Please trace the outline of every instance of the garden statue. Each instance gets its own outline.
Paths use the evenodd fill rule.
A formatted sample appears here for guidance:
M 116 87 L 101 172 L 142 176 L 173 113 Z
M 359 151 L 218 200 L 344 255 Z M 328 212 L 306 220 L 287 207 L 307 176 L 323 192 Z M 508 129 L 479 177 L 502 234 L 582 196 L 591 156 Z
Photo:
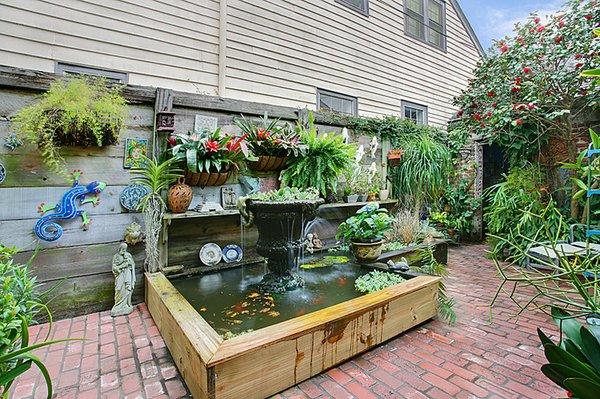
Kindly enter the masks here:
M 345 126 L 342 130 L 342 135 L 345 144 L 349 144 L 350 140 L 350 138 L 348 130 Z
M 77 208 L 77 205 L 82 205 L 88 203 L 92 203 L 95 207 L 99 202 L 99 197 L 97 196 L 107 185 L 102 182 L 94 181 L 85 186 L 79 184 L 79 179 L 82 173 L 81 171 L 74 171 L 73 176 L 74 180 L 73 185 L 63 196 L 59 204 L 49 205 L 42 203 L 38 206 L 38 211 L 42 216 L 36 223 L 34 229 L 36 236 L 45 241 L 56 241 L 62 236 L 63 232 L 62 226 L 55 222 L 58 220 L 69 220 L 78 217 L 82 217 L 84 230 L 87 230 L 90 220 L 86 212 Z M 52 209 L 56 212 L 47 215 L 43 215 Z M 90 195 L 94 195 L 93 197 L 85 198 Z
M 377 167 L 376 162 L 372 162 L 368 170 L 368 183 L 371 184 L 372 184 L 374 179 L 376 176 L 378 171 Z
M 125 231 L 124 238 L 125 242 L 129 245 L 135 245 L 143 241 L 144 239 L 142 230 L 141 225 L 133 221 L 129 226 L 127 226 Z
M 15 151 L 14 150 L 19 147 L 23 144 L 22 140 L 19 139 L 15 133 L 11 133 L 6 137 L 4 138 L 5 144 L 3 145 L 11 151 Z
M 316 251 L 320 250 L 323 248 L 323 244 L 316 233 L 308 233 L 306 237 L 306 251 L 312 254 Z
M 402 257 L 400 261 L 401 262 L 395 262 L 392 260 L 388 260 L 387 265 L 390 270 L 406 272 L 409 271 L 410 267 L 406 259 L 407 258 Z
M 127 243 L 121 243 L 118 252 L 113 256 L 112 267 L 113 274 L 115 275 L 115 303 L 111 311 L 111 316 L 115 317 L 117 316 L 130 314 L 133 310 L 132 301 L 132 296 L 136 281 L 135 268 L 135 263 L 131 254 L 127 252 Z
M 364 145 L 361 144 L 358 148 L 356 152 L 355 159 L 355 161 L 358 165 L 361 162 L 364 156 L 365 152 Z
M 377 137 L 375 136 L 373 136 L 369 146 L 371 159 L 372 158 L 375 158 L 376 152 L 379 147 L 379 143 Z

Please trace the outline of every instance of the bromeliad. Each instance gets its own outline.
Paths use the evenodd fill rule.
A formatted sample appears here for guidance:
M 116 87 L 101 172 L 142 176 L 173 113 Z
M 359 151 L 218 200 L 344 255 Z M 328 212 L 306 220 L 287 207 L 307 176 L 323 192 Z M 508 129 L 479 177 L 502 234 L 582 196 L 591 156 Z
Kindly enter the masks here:
M 98 194 L 105 189 L 106 184 L 102 182 L 94 181 L 84 186 L 78 183 L 81 175 L 81 171 L 74 171 L 73 174 L 74 181 L 73 185 L 62 197 L 60 203 L 53 205 L 48 205 L 41 203 L 38 207 L 38 211 L 42 216 L 36 223 L 34 229 L 36 236 L 45 241 L 56 241 L 63 235 L 63 228 L 55 221 L 73 219 L 77 217 L 82 217 L 84 230 L 89 226 L 90 220 L 86 212 L 77 208 L 78 200 L 80 205 L 91 203 L 95 206 L 99 204 L 99 199 Z M 56 212 L 46 215 L 43 214 L 53 210 Z M 95 195 L 92 197 L 87 197 L 91 195 Z

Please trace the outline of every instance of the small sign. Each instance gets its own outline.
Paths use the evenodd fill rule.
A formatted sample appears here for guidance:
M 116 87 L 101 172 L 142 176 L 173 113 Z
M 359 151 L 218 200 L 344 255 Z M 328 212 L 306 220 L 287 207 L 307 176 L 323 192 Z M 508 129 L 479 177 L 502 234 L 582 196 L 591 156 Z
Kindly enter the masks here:
M 194 128 L 195 132 L 200 133 L 206 130 L 210 132 L 214 132 L 217 128 L 218 124 L 218 117 L 212 117 L 204 115 L 200 115 L 196 114 L 195 117 L 195 123 Z
M 148 156 L 148 139 L 140 138 L 126 138 L 124 152 L 123 166 L 125 169 L 138 168 L 144 167 L 145 163 L 141 155 Z

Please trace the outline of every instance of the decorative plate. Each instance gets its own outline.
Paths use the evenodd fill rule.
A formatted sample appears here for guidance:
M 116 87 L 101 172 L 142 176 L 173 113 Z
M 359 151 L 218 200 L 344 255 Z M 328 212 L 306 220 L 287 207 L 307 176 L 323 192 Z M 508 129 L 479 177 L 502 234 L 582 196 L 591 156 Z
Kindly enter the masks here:
M 232 244 L 229 245 L 225 246 L 222 251 L 223 259 L 226 263 L 230 263 L 237 262 L 241 261 L 243 257 L 243 251 L 238 245 Z
M 2 184 L 6 178 L 6 170 L 4 166 L 0 163 L 0 184 Z
M 148 194 L 148 188 L 142 185 L 138 184 L 130 184 L 123 190 L 120 196 L 120 202 L 122 206 L 126 209 L 130 211 L 137 211 L 140 204 L 142 198 Z
M 214 266 L 218 264 L 222 259 L 222 250 L 217 244 L 213 243 L 208 243 L 203 246 L 199 252 L 199 257 L 202 263 L 208 266 Z

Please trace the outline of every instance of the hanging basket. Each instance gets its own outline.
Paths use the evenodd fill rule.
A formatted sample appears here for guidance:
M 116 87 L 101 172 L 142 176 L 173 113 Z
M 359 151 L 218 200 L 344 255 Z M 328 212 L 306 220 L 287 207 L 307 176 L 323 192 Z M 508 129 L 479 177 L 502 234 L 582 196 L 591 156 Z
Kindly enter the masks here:
M 259 157 L 258 161 L 253 161 L 247 163 L 249 169 L 253 171 L 260 172 L 272 172 L 284 170 L 287 164 L 288 157 L 270 156 L 266 156 L 264 155 Z
M 394 166 L 398 166 L 404 153 L 404 149 L 393 149 L 389 151 L 387 155 L 388 165 L 393 167 Z
M 220 186 L 224 185 L 227 181 L 231 174 L 231 169 L 225 171 L 219 172 L 210 172 L 194 173 L 187 171 L 186 176 L 185 183 L 191 186 L 208 187 Z

